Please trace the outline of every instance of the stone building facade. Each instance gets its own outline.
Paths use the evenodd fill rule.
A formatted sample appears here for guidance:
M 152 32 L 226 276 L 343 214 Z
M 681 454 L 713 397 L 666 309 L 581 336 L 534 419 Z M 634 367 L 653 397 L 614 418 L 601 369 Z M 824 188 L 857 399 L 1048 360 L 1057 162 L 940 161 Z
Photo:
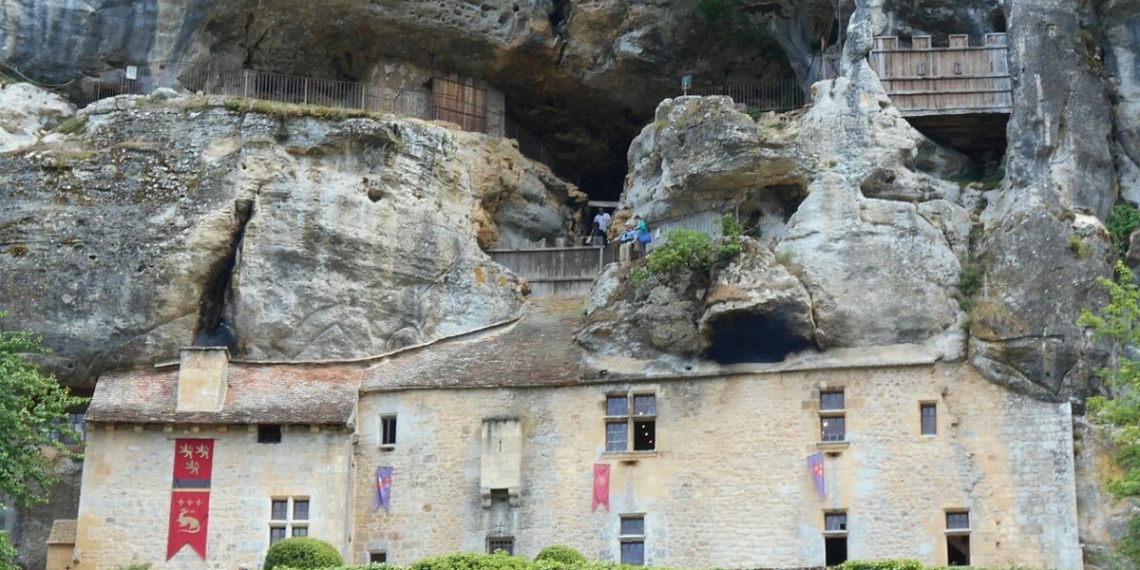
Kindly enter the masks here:
M 966 363 L 946 363 L 911 352 L 885 352 L 882 358 L 804 366 L 786 364 L 672 377 L 586 372 L 566 330 L 582 306 L 558 302 L 532 307 L 518 323 L 363 363 L 316 367 L 228 363 L 228 393 L 219 410 L 178 416 L 178 412 L 136 411 L 159 390 L 171 395 L 180 378 L 177 370 L 126 373 L 101 379 L 93 402 L 74 557 L 81 569 L 107 569 L 134 562 L 154 562 L 156 568 L 253 568 L 260 564 L 280 522 L 274 519 L 273 500 L 309 500 L 304 532 L 334 543 L 351 563 L 383 560 L 400 564 L 443 553 L 503 548 L 530 557 L 549 544 L 568 544 L 594 559 L 683 567 L 819 567 L 841 555 L 849 559 L 910 558 L 941 566 L 966 552 L 971 565 L 1080 568 L 1070 406 L 1034 400 L 987 382 Z M 165 563 L 173 440 L 183 436 L 216 440 L 207 560 L 186 547 Z M 377 467 L 392 467 L 389 509 L 376 507 Z M 597 465 L 609 466 L 607 501 L 595 505 Z M 260 426 L 281 426 L 280 443 L 259 443 Z M 813 474 L 811 458 L 822 464 L 822 477 Z

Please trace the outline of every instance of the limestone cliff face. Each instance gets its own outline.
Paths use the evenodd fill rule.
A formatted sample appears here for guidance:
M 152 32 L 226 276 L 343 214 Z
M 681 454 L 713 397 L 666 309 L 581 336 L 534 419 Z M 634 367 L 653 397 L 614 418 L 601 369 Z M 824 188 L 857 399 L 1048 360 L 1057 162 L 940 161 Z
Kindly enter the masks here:
M 0 298 L 8 315 L 5 326 L 39 332 L 55 351 L 50 363 L 68 381 L 87 384 L 105 367 L 121 368 L 174 357 L 178 347 L 200 341 L 230 344 L 237 358 L 295 360 L 365 357 L 512 318 L 519 309 L 525 285 L 480 251 L 505 233 L 536 239 L 566 234 L 583 194 L 522 157 L 509 141 L 396 118 L 329 120 L 236 111 L 187 99 L 155 104 L 144 98 L 118 98 L 87 109 L 87 132 L 77 136 L 48 135 L 35 146 L 2 156 L 0 231 Z

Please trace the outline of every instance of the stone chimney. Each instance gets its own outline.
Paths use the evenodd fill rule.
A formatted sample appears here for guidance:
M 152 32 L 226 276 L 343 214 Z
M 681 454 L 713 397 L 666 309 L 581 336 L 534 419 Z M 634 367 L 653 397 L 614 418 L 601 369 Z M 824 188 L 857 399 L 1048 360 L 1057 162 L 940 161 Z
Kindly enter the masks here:
M 225 347 L 188 347 L 181 350 L 176 411 L 181 412 L 221 412 L 226 396 L 229 353 Z

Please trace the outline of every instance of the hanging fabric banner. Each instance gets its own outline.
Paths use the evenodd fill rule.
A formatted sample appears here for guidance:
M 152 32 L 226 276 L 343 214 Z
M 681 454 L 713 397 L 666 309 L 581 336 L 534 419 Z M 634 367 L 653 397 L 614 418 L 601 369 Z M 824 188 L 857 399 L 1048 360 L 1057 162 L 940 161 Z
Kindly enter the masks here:
M 373 508 L 377 510 L 382 506 L 385 511 L 390 513 L 391 489 L 392 483 L 393 467 L 389 466 L 379 466 L 376 472 L 376 495 Z
M 600 505 L 604 505 L 608 513 L 610 510 L 609 497 L 610 475 L 610 464 L 594 464 L 593 494 L 592 507 L 592 512 Z
M 824 467 L 824 455 L 821 451 L 807 457 L 807 464 L 817 492 L 820 498 L 824 498 L 826 494 Z
M 205 561 L 207 550 L 208 522 L 214 439 L 176 439 L 170 511 L 169 515 L 167 561 L 171 558 L 187 543 Z

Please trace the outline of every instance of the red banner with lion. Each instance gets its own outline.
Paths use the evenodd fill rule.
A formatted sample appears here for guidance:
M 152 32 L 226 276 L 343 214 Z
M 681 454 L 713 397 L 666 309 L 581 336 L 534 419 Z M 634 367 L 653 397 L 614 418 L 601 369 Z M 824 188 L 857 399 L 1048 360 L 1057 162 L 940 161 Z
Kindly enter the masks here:
M 206 555 L 210 492 L 213 458 L 214 439 L 176 439 L 170 512 L 168 527 L 168 541 L 167 560 L 173 557 L 183 546 L 188 545 L 205 561 Z

